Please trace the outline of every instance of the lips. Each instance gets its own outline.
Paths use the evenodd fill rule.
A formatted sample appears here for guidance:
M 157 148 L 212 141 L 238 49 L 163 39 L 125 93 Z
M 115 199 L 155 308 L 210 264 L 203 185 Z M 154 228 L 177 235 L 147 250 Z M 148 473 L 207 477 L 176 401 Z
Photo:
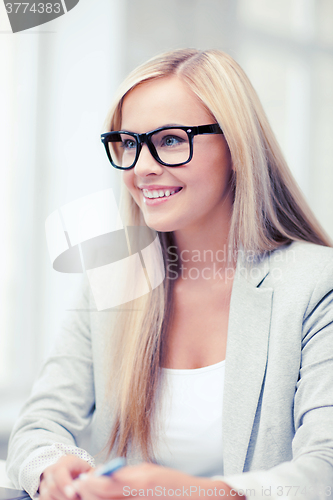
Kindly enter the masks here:
M 162 204 L 166 203 L 172 198 L 178 194 L 183 190 L 183 187 L 175 187 L 174 190 L 173 194 L 164 194 L 163 196 L 149 197 L 147 196 L 147 192 L 145 189 L 142 191 L 144 204 L 151 206 L 159 205 Z M 158 190 L 153 190 L 149 192 L 153 192 Z M 170 190 L 164 190 L 167 192 Z
M 151 191 L 156 190 L 169 190 L 171 191 L 179 188 L 183 186 L 179 186 L 161 185 L 153 185 L 147 184 L 149 185 L 140 185 L 136 186 L 141 190 L 145 190 L 144 189 Z
M 183 189 L 182 187 L 178 187 L 172 188 L 174 187 L 161 188 L 157 189 L 147 189 L 143 188 L 142 190 L 143 196 L 147 199 L 153 199 L 168 198 L 179 192 L 179 191 Z

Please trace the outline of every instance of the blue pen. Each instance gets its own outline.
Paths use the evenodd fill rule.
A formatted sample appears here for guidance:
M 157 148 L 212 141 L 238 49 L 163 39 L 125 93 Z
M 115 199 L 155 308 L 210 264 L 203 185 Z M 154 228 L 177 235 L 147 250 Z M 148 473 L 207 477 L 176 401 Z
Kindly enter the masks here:
M 125 458 L 121 457 L 116 457 L 118 458 L 113 459 L 102 466 L 95 471 L 94 474 L 96 476 L 110 476 L 117 470 L 125 466 L 126 462 Z M 88 475 L 84 473 L 77 478 L 82 479 Z
M 126 462 L 125 458 L 121 457 L 116 457 L 118 458 L 113 459 L 107 463 L 97 470 L 95 471 L 94 475 L 97 476 L 110 476 L 117 470 L 125 466 Z

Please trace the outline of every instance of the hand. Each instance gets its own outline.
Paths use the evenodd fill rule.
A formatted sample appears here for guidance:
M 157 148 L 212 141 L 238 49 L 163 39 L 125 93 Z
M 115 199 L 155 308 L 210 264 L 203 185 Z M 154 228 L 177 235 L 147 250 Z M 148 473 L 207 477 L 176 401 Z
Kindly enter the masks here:
M 85 461 L 73 455 L 67 455 L 62 457 L 54 464 L 46 468 L 41 476 L 41 480 L 39 488 L 40 500 L 67 500 L 76 496 L 76 493 L 72 485 L 73 479 L 77 478 L 82 473 L 87 473 L 92 467 Z
M 73 482 L 73 485 L 82 500 L 129 499 L 137 498 L 137 500 L 145 497 L 152 498 L 169 498 L 173 497 L 184 498 L 188 496 L 193 500 L 202 499 L 203 496 L 208 496 L 207 491 L 209 489 L 213 491 L 212 497 L 219 498 L 226 496 L 231 496 L 235 499 L 245 498 L 239 496 L 234 492 L 230 495 L 231 488 L 221 481 L 213 481 L 208 478 L 194 477 L 173 469 L 149 463 L 145 463 L 138 465 L 125 467 L 117 471 L 110 477 L 101 476 L 97 477 L 90 473 L 83 478 Z M 201 494 L 199 497 L 199 486 L 201 489 Z M 206 495 L 202 492 L 206 490 Z

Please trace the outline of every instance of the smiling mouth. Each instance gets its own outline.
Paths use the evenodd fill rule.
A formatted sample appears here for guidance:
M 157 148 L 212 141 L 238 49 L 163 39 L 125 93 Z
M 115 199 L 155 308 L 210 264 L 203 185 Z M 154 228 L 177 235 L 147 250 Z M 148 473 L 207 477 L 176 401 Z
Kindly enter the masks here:
M 144 198 L 148 199 L 152 199 L 169 198 L 183 189 L 184 188 L 180 187 L 173 190 L 151 190 L 143 189 L 142 191 Z

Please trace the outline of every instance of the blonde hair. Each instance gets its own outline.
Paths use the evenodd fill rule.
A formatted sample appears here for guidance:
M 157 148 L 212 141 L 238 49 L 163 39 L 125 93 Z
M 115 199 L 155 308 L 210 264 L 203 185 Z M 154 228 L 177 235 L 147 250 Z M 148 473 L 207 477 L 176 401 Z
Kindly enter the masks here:
M 133 71 L 121 86 L 106 120 L 107 130 L 119 130 L 121 126 L 121 115 L 123 99 L 130 90 L 149 81 L 174 75 L 186 83 L 212 114 L 222 129 L 231 154 L 233 172 L 232 185 L 234 199 L 229 236 L 229 247 L 232 254 L 241 244 L 245 251 L 249 251 L 259 256 L 293 240 L 312 242 L 321 245 L 331 246 L 331 242 L 311 211 L 291 174 L 278 145 L 256 93 L 242 69 L 229 55 L 217 50 L 200 51 L 193 49 L 172 51 L 153 58 Z M 154 460 L 153 447 L 153 427 L 160 376 L 160 367 L 164 360 L 167 329 L 172 313 L 172 295 L 173 281 L 170 277 L 167 263 L 167 248 L 174 244 L 173 233 L 159 233 L 165 265 L 166 277 L 162 285 L 143 297 L 127 305 L 126 310 L 120 310 L 113 325 L 111 375 L 112 385 L 109 389 L 114 405 L 115 419 L 109 443 L 110 449 L 125 457 L 130 449 L 138 450 L 145 460 Z M 125 187 L 122 194 L 122 209 L 127 218 L 127 225 L 145 225 L 141 211 Z

